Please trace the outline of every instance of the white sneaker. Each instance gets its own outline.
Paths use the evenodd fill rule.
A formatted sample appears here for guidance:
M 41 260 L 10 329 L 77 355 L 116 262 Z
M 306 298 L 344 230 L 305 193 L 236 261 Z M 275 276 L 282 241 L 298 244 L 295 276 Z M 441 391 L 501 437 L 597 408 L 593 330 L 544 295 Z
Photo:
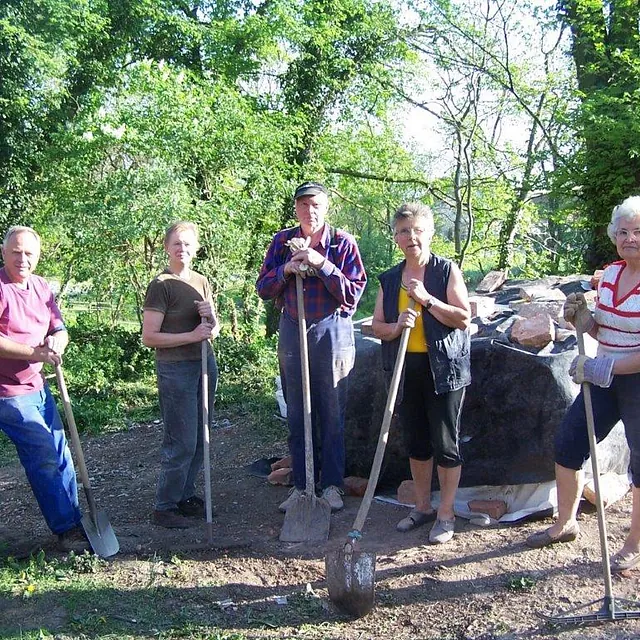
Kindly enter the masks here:
M 286 500 L 282 502 L 279 506 L 279 511 L 286 514 L 287 509 L 297 500 L 302 493 L 300 489 L 293 487 L 289 492 L 289 494 Z
M 337 487 L 332 485 L 324 489 L 322 493 L 322 497 L 329 503 L 332 512 L 338 511 L 342 509 L 344 505 L 342 497 L 344 494 L 343 490 Z

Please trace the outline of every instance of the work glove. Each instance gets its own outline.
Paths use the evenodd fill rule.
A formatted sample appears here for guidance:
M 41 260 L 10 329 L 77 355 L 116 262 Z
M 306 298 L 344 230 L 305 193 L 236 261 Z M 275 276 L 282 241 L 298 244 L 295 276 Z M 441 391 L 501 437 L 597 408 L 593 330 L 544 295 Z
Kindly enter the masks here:
M 293 252 L 305 249 L 309 247 L 311 240 L 311 236 L 305 238 L 301 237 L 294 237 L 287 241 L 286 244 L 291 250 Z
M 567 296 L 563 309 L 563 313 L 564 319 L 572 324 L 575 328 L 583 333 L 589 333 L 594 327 L 596 323 L 592 315 L 587 306 L 587 302 L 583 293 L 572 293 Z
M 569 369 L 569 373 L 575 383 L 579 384 L 586 382 L 605 388 L 611 385 L 613 378 L 613 367 L 615 362 L 612 358 L 602 355 L 595 358 L 579 355 L 572 362 Z
M 294 253 L 301 250 L 307 249 L 310 245 L 311 241 L 311 237 L 309 236 L 305 238 L 299 237 L 292 238 L 285 243 L 290 249 Z M 313 276 L 317 275 L 315 269 L 311 266 L 305 263 L 301 263 L 299 269 L 299 275 L 304 278 L 307 276 Z

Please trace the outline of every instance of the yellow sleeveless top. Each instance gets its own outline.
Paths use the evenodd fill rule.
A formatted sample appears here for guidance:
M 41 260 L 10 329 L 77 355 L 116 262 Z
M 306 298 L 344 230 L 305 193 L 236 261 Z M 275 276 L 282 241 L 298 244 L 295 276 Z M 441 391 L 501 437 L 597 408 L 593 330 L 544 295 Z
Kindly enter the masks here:
M 413 353 L 426 353 L 428 349 L 425 335 L 423 322 L 421 317 L 417 317 L 415 325 L 410 331 L 407 351 Z M 402 285 L 399 292 L 398 305 L 399 314 L 407 309 L 408 309 L 410 299 L 406 289 Z

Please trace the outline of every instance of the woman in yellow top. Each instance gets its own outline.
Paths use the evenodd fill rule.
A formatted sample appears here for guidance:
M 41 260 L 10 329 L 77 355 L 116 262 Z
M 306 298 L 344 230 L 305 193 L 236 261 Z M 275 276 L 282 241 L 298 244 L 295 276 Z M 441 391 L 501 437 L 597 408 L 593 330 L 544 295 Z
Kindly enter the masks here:
M 400 421 L 406 437 L 416 498 L 415 508 L 396 526 L 399 531 L 408 531 L 427 522 L 436 521 L 429 535 L 430 542 L 436 544 L 448 542 L 453 537 L 455 524 L 454 501 L 460 478 L 462 460 L 459 448 L 459 423 L 465 388 L 470 382 L 470 344 L 468 328 L 471 316 L 467 290 L 461 272 L 455 263 L 431 253 L 430 244 L 434 234 L 433 216 L 430 208 L 417 202 L 401 205 L 393 219 L 394 238 L 406 259 L 381 275 L 373 322 L 373 331 L 382 341 L 382 361 L 385 372 L 392 372 L 402 331 L 406 326 L 411 329 L 403 376 L 398 395 Z M 441 499 L 436 513 L 431 504 L 431 484 L 434 461 L 437 467 Z M 415 300 L 415 309 L 409 307 L 409 299 Z

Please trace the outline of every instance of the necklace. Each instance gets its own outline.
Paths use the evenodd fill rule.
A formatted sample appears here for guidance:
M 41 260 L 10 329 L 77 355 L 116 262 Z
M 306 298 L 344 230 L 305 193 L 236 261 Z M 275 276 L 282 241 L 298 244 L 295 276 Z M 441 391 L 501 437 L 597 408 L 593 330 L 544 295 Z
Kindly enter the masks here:
M 423 281 L 424 277 L 424 268 L 421 271 L 415 274 L 415 276 L 410 275 L 405 272 L 402 273 L 401 284 L 402 288 L 408 289 L 410 281 L 414 279 L 418 280 Z

